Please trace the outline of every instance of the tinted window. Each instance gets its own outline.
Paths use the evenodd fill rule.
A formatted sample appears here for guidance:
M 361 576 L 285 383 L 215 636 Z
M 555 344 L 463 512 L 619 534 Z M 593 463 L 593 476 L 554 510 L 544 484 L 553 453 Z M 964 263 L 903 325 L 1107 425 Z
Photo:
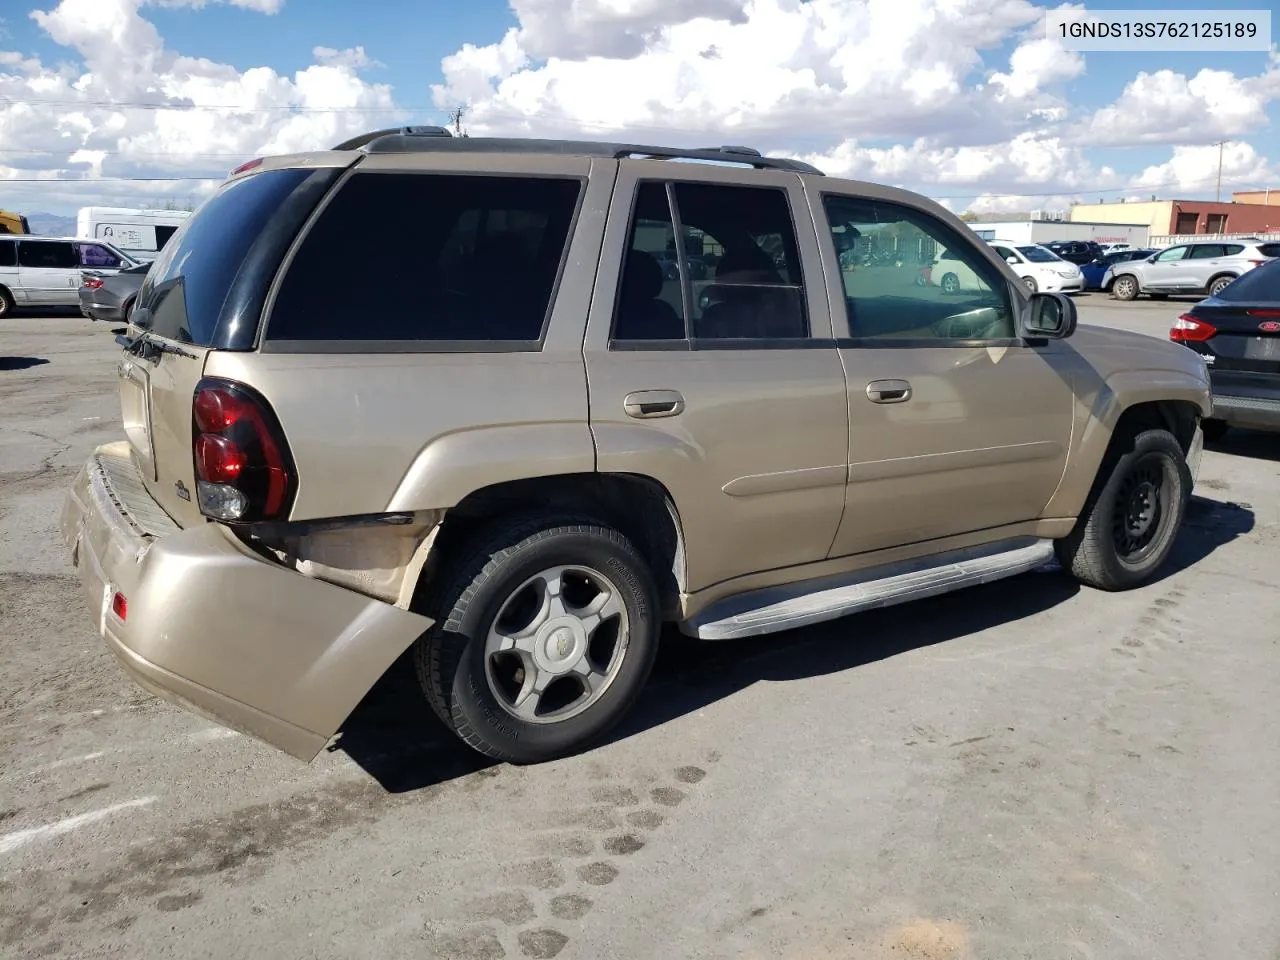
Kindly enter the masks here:
M 788 198 L 784 190 L 772 188 L 676 183 L 673 188 L 681 226 L 689 288 L 689 327 L 695 339 L 779 339 L 807 337 L 809 332 L 802 275 Z
M 13 267 L 17 265 L 15 242 L 11 240 L 6 240 L 0 239 L 0 267 Z
M 999 256 L 1007 261 L 1011 256 L 1016 260 L 1021 261 L 1021 259 L 1013 249 L 1002 246 L 994 246 L 993 248 Z
M 1027 261 L 1039 263 L 1057 262 L 1059 258 L 1054 256 L 1052 253 L 1039 246 L 1031 245 L 1033 246 L 1021 246 L 1017 249 Z
M 646 183 L 639 186 L 632 216 L 630 240 L 615 307 L 613 338 L 620 340 L 680 340 L 686 338 L 682 288 L 676 252 L 675 232 L 666 187 L 660 183 Z
M 69 269 L 78 267 L 79 263 L 74 246 L 69 242 L 43 241 L 23 241 L 18 244 L 19 263 L 22 267 Z
M 1210 259 L 1221 258 L 1225 252 L 1225 247 L 1220 244 L 1199 244 L 1191 247 L 1187 259 Z
M 154 227 L 156 250 L 163 250 L 165 246 L 179 228 L 171 226 L 166 226 L 158 225 Z
M 633 208 L 630 241 L 616 303 L 614 335 L 615 340 L 678 340 L 690 336 L 697 340 L 770 340 L 808 337 L 808 323 L 802 274 L 787 194 L 781 189 L 682 183 L 641 183 Z M 681 226 L 678 246 L 670 200 L 674 199 Z
M 268 337 L 275 340 L 505 341 L 537 342 L 541 337 L 582 186 L 578 179 L 371 173 L 352 176 L 322 212 L 295 255 L 282 284 L 268 323 Z M 370 228 L 353 235 L 352 223 L 368 223 Z
M 84 243 L 79 245 L 79 265 L 87 267 L 98 267 L 117 268 L 122 265 L 121 259 L 99 244 Z
M 1243 252 L 1245 248 L 1240 244 L 1228 244 L 1223 246 L 1224 256 L 1236 256 Z
M 1246 272 L 1232 282 L 1217 295 L 1218 299 L 1235 302 L 1271 303 L 1280 302 L 1280 261 L 1272 260 Z
M 227 294 L 250 249 L 268 221 L 288 195 L 313 173 L 304 169 L 280 169 L 260 173 L 224 184 L 184 225 L 152 265 L 140 291 L 133 322 L 169 339 L 208 346 Z
M 1264 244 L 1260 244 L 1257 248 L 1262 255 L 1266 257 L 1280 257 L 1280 244 L 1274 243 L 1268 243 Z
M 974 245 L 935 217 L 911 207 L 856 198 L 827 196 L 823 202 L 836 250 L 864 248 L 881 252 L 867 263 L 865 258 L 842 259 L 841 266 L 850 336 L 859 339 L 909 340 L 1006 339 L 1014 337 L 1014 322 L 1005 275 L 981 255 Z

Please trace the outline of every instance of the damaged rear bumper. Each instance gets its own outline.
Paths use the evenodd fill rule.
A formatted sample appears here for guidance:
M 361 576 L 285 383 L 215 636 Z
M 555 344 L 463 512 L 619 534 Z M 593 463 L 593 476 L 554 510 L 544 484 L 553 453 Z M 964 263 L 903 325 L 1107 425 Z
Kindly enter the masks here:
M 96 628 L 131 676 L 154 693 L 224 725 L 256 737 L 300 759 L 310 760 L 318 753 L 377 679 L 433 622 L 427 618 L 268 561 L 249 549 L 226 527 L 212 522 L 180 530 L 146 492 L 124 441 L 100 446 L 83 466 L 68 495 L 61 519 L 61 532 L 81 579 L 84 599 Z

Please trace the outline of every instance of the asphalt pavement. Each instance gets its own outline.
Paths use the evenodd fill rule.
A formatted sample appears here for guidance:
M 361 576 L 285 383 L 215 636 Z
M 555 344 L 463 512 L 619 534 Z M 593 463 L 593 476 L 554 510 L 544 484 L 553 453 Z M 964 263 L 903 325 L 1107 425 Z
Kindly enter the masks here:
M 441 729 L 398 667 L 362 703 L 334 748 L 308 766 L 158 700 L 128 681 L 90 626 L 56 530 L 59 507 L 76 470 L 95 445 L 120 436 L 111 326 L 74 317 L 0 319 L 0 955 L 5 957 L 166 958 L 849 958 L 880 960 L 1255 960 L 1280 958 L 1280 607 L 1275 570 L 1280 563 L 1280 436 L 1237 432 L 1206 453 L 1196 497 L 1171 565 L 1154 585 L 1108 596 L 1044 571 L 958 594 L 754 641 L 698 645 L 673 635 L 636 713 L 606 745 L 572 759 L 526 768 L 487 764 Z M 1163 336 L 1184 303 L 1118 303 L 1096 294 L 1078 299 L 1082 319 Z

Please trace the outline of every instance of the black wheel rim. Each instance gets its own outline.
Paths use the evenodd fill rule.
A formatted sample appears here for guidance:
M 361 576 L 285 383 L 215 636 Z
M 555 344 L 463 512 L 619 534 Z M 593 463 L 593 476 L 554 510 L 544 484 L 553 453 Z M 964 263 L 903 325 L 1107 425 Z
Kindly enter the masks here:
M 1169 486 L 1163 460 L 1157 455 L 1148 455 L 1134 464 L 1126 474 L 1117 491 L 1114 506 L 1112 527 L 1114 544 L 1119 557 L 1124 563 L 1137 564 L 1148 558 L 1160 545 L 1170 512 L 1168 501 Z

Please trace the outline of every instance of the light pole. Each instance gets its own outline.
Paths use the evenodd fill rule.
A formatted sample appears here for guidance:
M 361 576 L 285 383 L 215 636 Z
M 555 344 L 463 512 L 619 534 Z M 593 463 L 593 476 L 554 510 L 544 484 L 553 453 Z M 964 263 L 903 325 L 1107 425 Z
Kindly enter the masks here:
M 1217 144 L 1219 147 L 1219 155 L 1217 179 L 1217 183 L 1215 195 L 1215 202 L 1220 202 L 1222 169 L 1223 161 L 1223 149 L 1226 141 L 1221 141 Z

